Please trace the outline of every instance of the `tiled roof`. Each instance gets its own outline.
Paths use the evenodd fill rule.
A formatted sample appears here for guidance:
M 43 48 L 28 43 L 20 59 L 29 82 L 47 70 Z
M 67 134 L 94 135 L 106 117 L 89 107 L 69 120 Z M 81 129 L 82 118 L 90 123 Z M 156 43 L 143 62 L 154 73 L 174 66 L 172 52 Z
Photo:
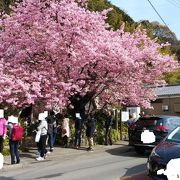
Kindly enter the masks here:
M 175 86 L 171 86 L 157 87 L 155 90 L 155 94 L 158 96 L 166 96 L 171 95 L 171 96 L 175 95 L 173 96 L 178 95 L 180 96 L 180 85 L 173 85 Z

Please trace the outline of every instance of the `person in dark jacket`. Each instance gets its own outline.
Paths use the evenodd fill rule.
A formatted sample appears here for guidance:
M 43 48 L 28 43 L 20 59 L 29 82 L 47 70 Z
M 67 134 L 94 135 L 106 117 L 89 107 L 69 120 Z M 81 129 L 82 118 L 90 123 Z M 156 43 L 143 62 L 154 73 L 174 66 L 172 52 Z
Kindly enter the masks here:
M 82 125 L 82 119 L 80 115 L 80 113 L 76 113 L 75 128 L 75 148 L 78 149 L 79 149 L 79 148 L 81 144 L 81 139 Z
M 95 131 L 95 123 L 94 114 L 92 113 L 90 113 L 89 118 L 88 116 L 86 127 L 87 127 L 86 130 L 86 134 L 88 141 L 89 147 L 86 149 L 89 151 L 94 151 L 92 147 L 93 147 L 94 144 L 93 139 Z
M 105 124 L 105 131 L 106 129 L 105 138 L 105 145 L 112 145 L 111 132 L 113 122 L 112 113 L 113 112 L 108 112 L 108 113 Z
M 54 144 L 54 132 L 57 133 L 56 127 L 57 129 L 56 120 L 56 119 L 54 115 L 55 115 L 54 111 L 50 111 L 49 116 L 46 118 L 48 126 L 47 134 L 48 140 L 48 144 L 50 148 L 49 152 L 47 153 L 53 152 L 54 146 L 53 148 Z
M 62 132 L 61 133 L 62 128 L 61 130 L 61 124 L 63 120 L 63 114 L 59 113 L 55 114 L 54 118 L 55 116 L 55 120 L 54 125 L 56 126 L 54 126 L 53 141 L 53 145 L 55 145 L 56 141 L 60 136 Z
M 134 125 L 136 120 L 135 121 L 135 117 L 131 114 L 130 113 L 129 118 L 126 123 L 126 124 L 128 128 L 128 132 L 129 144 L 130 146 L 132 143 L 132 139 L 131 141 L 132 135 L 132 129 L 131 129 L 133 125 Z

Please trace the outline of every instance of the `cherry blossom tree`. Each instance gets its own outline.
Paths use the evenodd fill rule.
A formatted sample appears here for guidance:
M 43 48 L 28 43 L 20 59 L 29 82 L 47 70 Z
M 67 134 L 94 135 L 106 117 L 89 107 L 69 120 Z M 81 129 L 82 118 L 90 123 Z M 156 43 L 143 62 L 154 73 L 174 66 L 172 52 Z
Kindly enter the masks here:
M 84 111 L 85 105 L 91 101 L 98 97 L 100 106 L 106 103 L 116 103 L 138 105 L 145 107 L 150 107 L 150 100 L 155 98 L 152 88 L 162 83 L 160 77 L 165 73 L 177 68 L 178 64 L 168 55 L 162 54 L 161 49 L 166 45 L 159 45 L 156 40 L 152 40 L 147 36 L 146 32 L 137 28 L 134 33 L 124 32 L 123 27 L 116 31 L 111 30 L 108 24 L 105 23 L 106 16 L 109 10 L 105 10 L 101 13 L 97 12 L 90 12 L 82 2 L 77 3 L 73 0 L 24 0 L 22 3 L 18 4 L 10 16 L 3 17 L 1 24 L 2 30 L 0 33 L 0 66 L 1 82 L 0 101 L 18 106 L 24 106 L 30 104 L 36 104 L 41 101 L 47 108 L 51 108 L 54 104 L 64 107 L 70 104 L 74 106 L 75 111 Z

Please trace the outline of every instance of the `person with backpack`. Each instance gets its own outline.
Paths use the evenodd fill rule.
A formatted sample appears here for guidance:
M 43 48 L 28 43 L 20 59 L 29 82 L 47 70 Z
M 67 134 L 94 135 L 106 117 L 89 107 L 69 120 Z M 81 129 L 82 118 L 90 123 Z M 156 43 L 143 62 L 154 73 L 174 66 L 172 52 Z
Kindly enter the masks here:
M 9 144 L 11 159 L 11 164 L 19 164 L 20 162 L 19 150 L 18 149 L 21 141 L 23 137 L 23 129 L 19 123 L 18 122 L 18 117 L 10 116 L 8 118 L 8 122 L 7 127 L 9 135 Z
M 6 124 L 7 122 L 5 118 L 4 117 L 4 111 L 2 110 L 0 110 L 0 152 L 2 155 L 3 151 L 3 143 L 6 136 L 7 130 Z

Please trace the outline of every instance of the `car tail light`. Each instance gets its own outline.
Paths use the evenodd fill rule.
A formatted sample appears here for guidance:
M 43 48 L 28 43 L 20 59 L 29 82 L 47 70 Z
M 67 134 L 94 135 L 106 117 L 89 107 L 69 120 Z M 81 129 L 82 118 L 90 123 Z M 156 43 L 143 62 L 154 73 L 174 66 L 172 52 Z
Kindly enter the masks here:
M 163 125 L 158 125 L 160 126 L 156 126 L 156 130 L 159 131 L 163 132 L 167 132 L 169 129 L 167 126 Z

